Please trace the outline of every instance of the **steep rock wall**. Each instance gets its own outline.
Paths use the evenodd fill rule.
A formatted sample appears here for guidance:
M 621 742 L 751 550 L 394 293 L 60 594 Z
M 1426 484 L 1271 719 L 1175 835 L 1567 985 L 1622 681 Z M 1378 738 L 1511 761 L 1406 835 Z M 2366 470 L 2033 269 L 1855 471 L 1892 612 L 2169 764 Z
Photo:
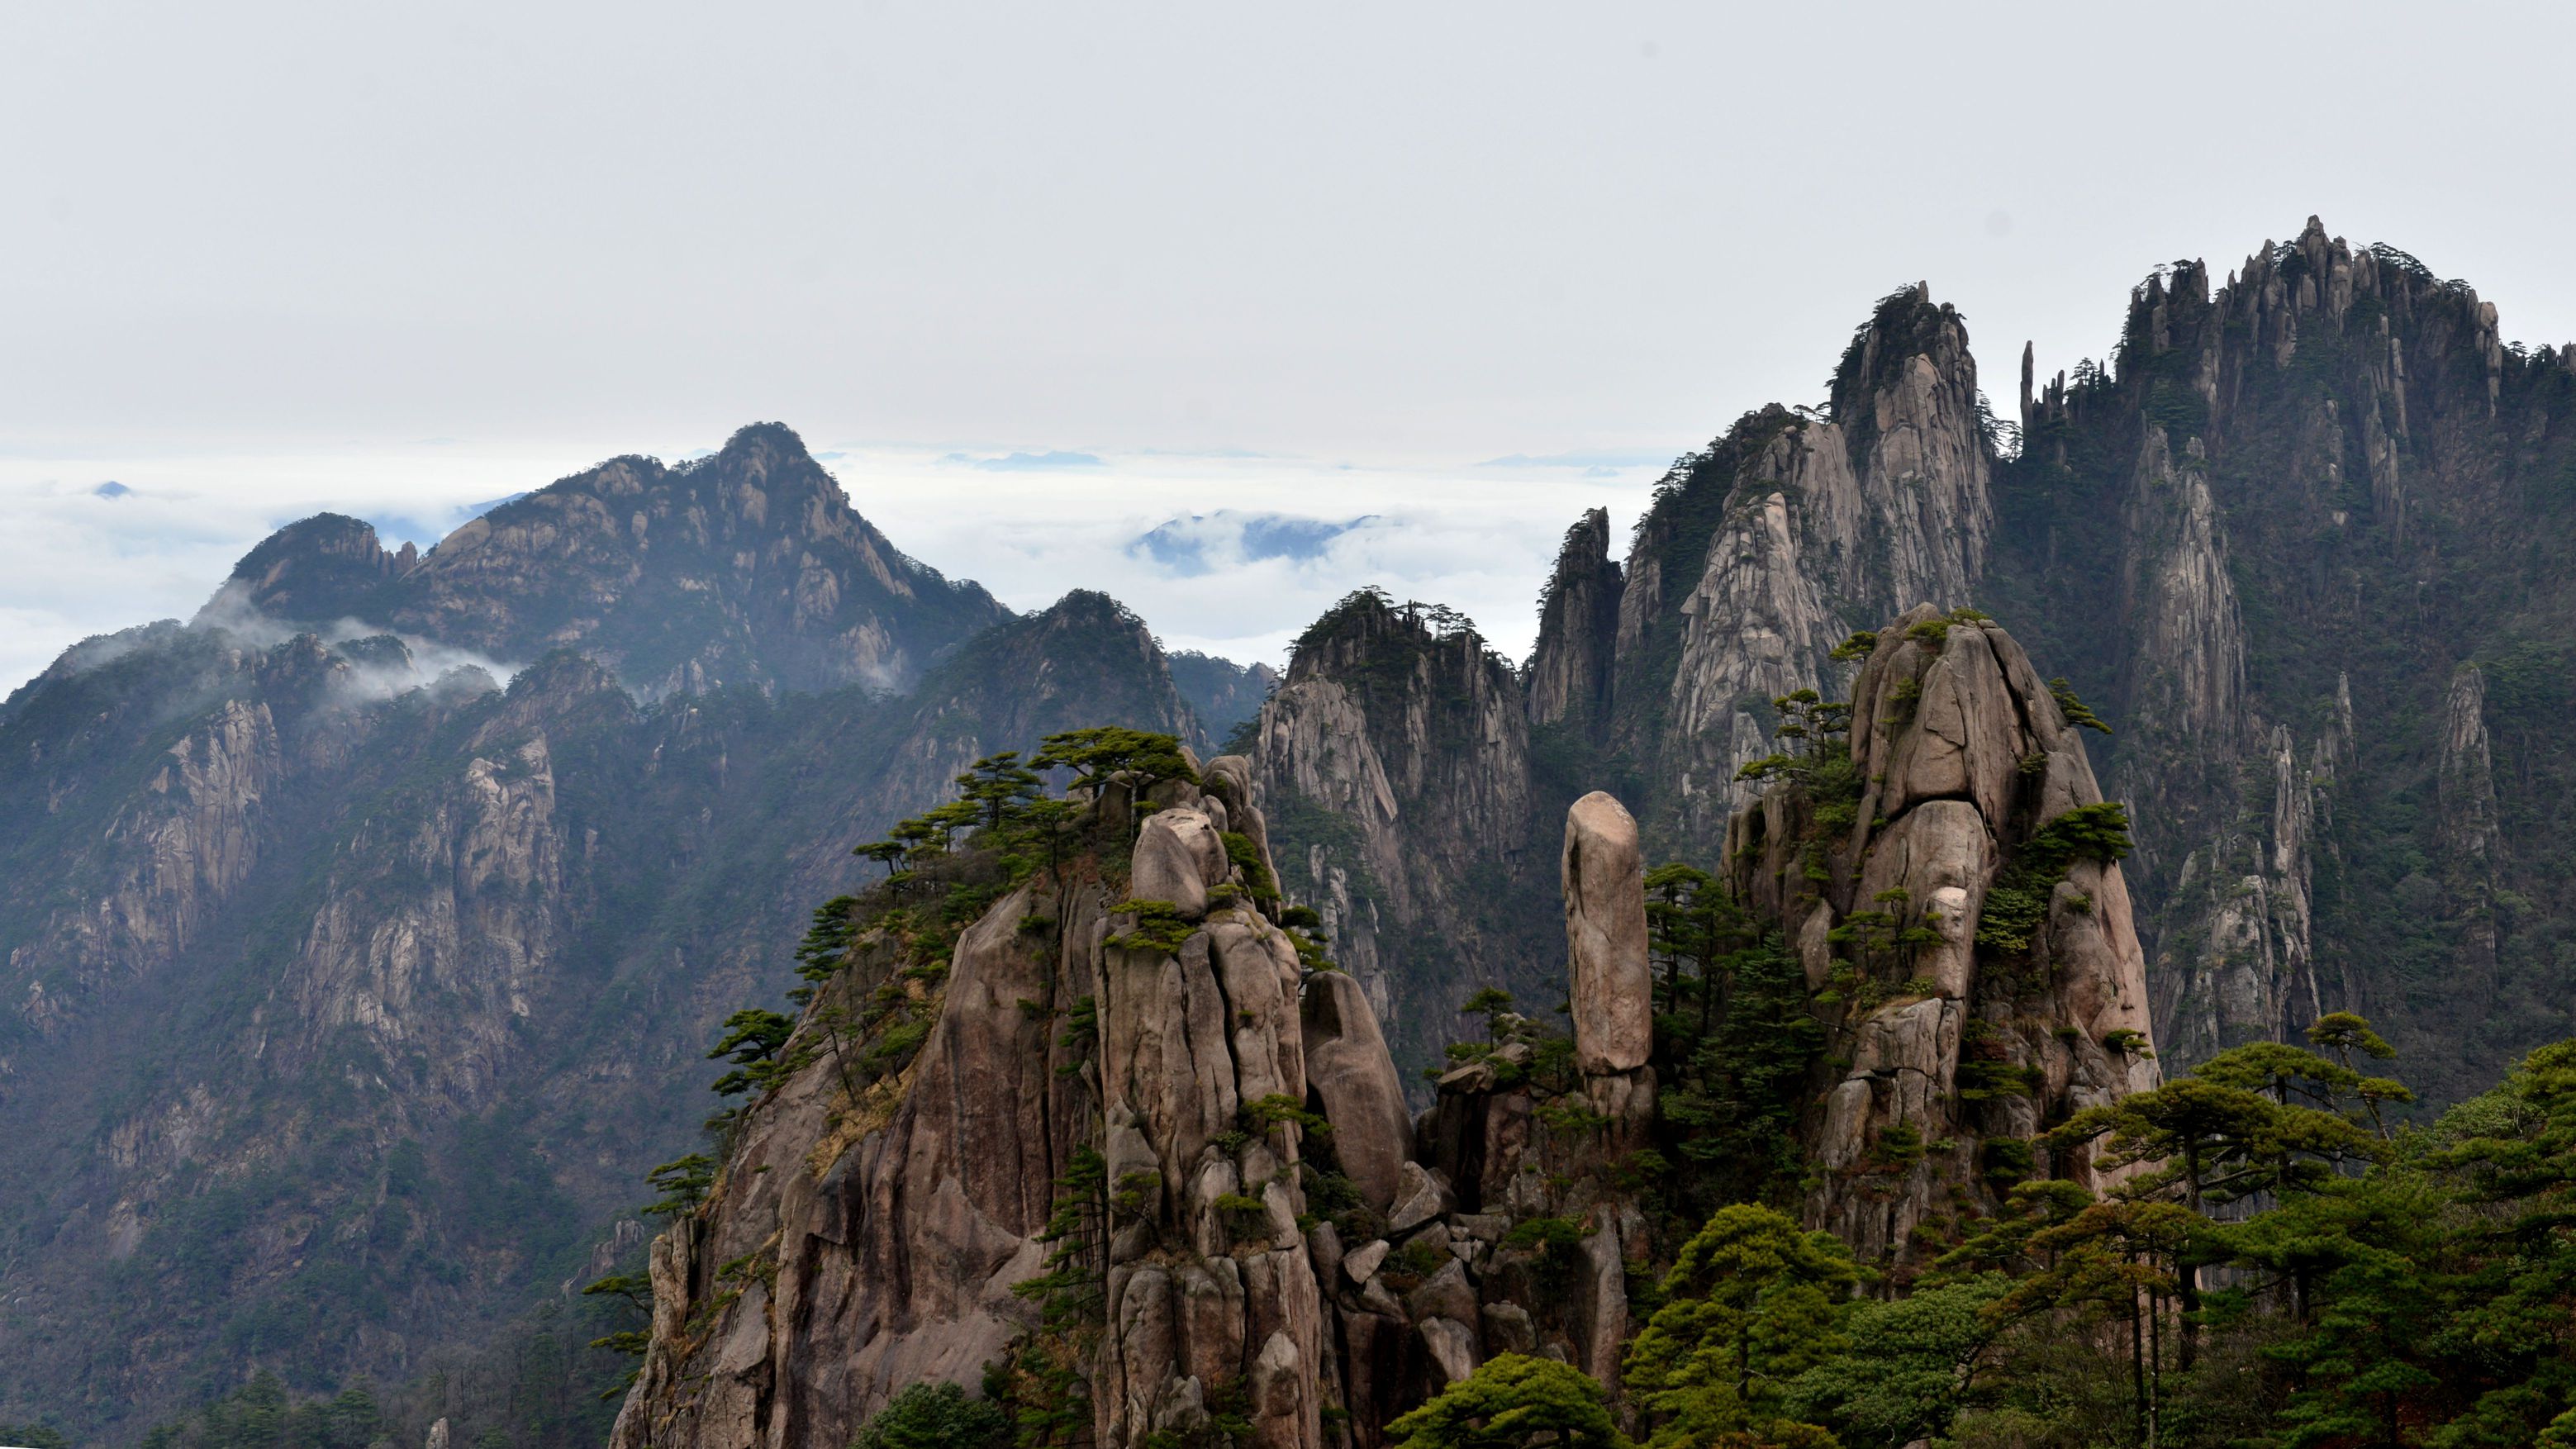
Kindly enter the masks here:
M 1347 600 L 1300 639 L 1287 675 L 1262 708 L 1250 759 L 1284 867 L 1283 890 L 1322 912 L 1337 963 L 1360 980 L 1404 1061 L 1428 1060 L 1435 1053 L 1468 982 L 1497 981 L 1518 986 L 1529 976 L 1530 945 L 1549 933 L 1545 888 L 1523 889 L 1536 860 L 1528 719 L 1520 682 L 1462 619 L 1364 592 Z
M 1258 809 L 1240 795 L 1240 760 L 1209 768 L 1214 798 L 1186 785 L 1164 792 L 1133 843 L 1133 889 L 1178 899 L 1187 934 L 1150 944 L 1095 871 L 1029 882 L 999 902 L 960 938 L 936 1000 L 930 1038 L 902 1075 L 853 1092 L 835 1054 L 818 1059 L 750 1112 L 709 1205 L 656 1242 L 654 1339 L 613 1441 L 620 1446 L 840 1445 L 901 1387 L 930 1378 L 972 1383 L 1038 1323 L 1035 1308 L 1010 1290 L 1047 1267 L 1046 1229 L 1068 1164 L 1088 1149 L 1105 1163 L 1097 1236 L 1071 1259 L 1096 1327 L 1057 1336 L 1088 1382 L 1097 1442 L 1119 1447 L 1202 1426 L 1220 1396 L 1237 1395 L 1258 1444 L 1318 1446 L 1331 1356 L 1315 1266 L 1301 1225 L 1300 1126 L 1255 1112 L 1258 1103 L 1309 1100 L 1296 950 L 1260 910 L 1206 892 L 1252 884 L 1216 843 L 1220 828 L 1258 828 Z M 1337 1095 L 1356 1124 L 1392 1063 L 1366 1060 L 1366 1035 L 1338 1028 Z M 865 993 L 892 979 L 894 941 L 864 939 L 836 989 Z M 821 1033 L 829 994 L 808 1011 L 801 1032 Z M 1126 812 L 1126 794 L 1110 792 L 1101 808 Z
M 1568 532 L 1542 599 L 1539 643 L 1526 670 L 1524 695 L 1530 723 L 1535 727 L 1567 722 L 1589 732 L 1608 709 L 1624 581 L 1622 570 L 1610 557 L 1611 536 L 1606 509 L 1587 512 Z
M 1677 464 L 1631 545 L 1616 641 L 1614 739 L 1636 757 L 1656 760 L 1679 791 L 1659 834 L 1674 844 L 1712 845 L 1748 796 L 1733 783 L 1737 768 L 1768 751 L 1770 699 L 1796 689 L 1836 686 L 1847 673 L 1828 656 L 1853 628 L 1927 597 L 1967 598 L 1983 572 L 1992 522 L 1989 439 L 1963 320 L 1918 285 L 1889 296 L 1856 335 L 1836 373 L 1824 416 L 1775 407 L 1750 414 L 1708 449 Z

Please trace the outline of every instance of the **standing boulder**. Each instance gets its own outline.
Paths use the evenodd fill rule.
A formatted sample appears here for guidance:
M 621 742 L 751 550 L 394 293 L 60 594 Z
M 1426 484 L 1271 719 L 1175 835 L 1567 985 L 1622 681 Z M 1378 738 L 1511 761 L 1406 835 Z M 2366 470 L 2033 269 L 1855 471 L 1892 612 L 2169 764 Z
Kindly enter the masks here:
M 1627 1073 L 1647 1064 L 1652 1043 L 1652 988 L 1641 854 L 1636 821 L 1614 797 L 1598 790 L 1576 801 L 1568 813 L 1562 862 L 1563 897 L 1572 973 L 1572 1005 L 1578 1069 L 1587 1076 Z
M 1313 976 L 1304 990 L 1301 1009 L 1307 1083 L 1332 1127 L 1332 1151 L 1371 1208 L 1384 1212 L 1392 1207 L 1399 1188 L 1401 1169 L 1410 1156 L 1412 1123 L 1405 1104 L 1402 1082 L 1361 984 L 1346 974 L 1329 970 Z
M 1219 832 L 1205 814 L 1193 808 L 1177 807 L 1160 810 L 1145 820 L 1133 847 L 1131 889 L 1137 899 L 1167 901 L 1175 906 L 1181 919 L 1195 921 L 1207 914 L 1209 888 L 1225 880 L 1229 865 Z

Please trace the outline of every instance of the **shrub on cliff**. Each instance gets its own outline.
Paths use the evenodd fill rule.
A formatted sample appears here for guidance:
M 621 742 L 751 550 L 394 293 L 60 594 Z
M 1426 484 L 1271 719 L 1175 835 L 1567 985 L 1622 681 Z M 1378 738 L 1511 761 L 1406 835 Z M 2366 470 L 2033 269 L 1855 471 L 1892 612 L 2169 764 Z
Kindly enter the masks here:
M 1012 1423 L 1006 1411 L 987 1400 L 969 1399 L 957 1383 L 915 1384 L 905 1389 L 860 1428 L 849 1449 L 1005 1449 L 1012 1441 Z

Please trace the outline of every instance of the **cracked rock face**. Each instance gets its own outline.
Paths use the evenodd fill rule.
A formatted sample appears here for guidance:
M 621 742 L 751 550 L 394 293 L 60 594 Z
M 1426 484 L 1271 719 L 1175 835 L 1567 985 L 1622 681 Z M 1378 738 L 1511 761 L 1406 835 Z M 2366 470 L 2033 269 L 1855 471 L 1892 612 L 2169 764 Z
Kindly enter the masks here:
M 1030 881 L 996 904 L 958 940 L 922 1051 L 900 1075 L 853 1092 L 826 1051 L 747 1112 L 709 1204 L 653 1244 L 653 1341 L 615 1429 L 616 1449 L 813 1449 L 841 1445 L 903 1386 L 930 1379 L 977 1386 L 983 1366 L 1028 1341 L 1073 1354 L 1089 1388 L 1094 1443 L 1140 1449 L 1239 1413 L 1265 1449 L 1381 1449 L 1386 1425 L 1498 1352 L 1544 1352 L 1612 1378 L 1628 1327 L 1627 1266 L 1650 1251 L 1644 1215 L 1605 1170 L 1615 1144 L 1534 1136 L 1531 1088 L 1451 1083 L 1417 1132 L 1363 986 L 1336 971 L 1302 972 L 1289 938 L 1246 899 L 1247 873 L 1229 863 L 1223 895 L 1183 934 L 1146 940 L 1112 906 L 1118 886 L 1082 869 Z M 1633 1014 L 1644 1009 L 1643 898 L 1632 820 L 1603 795 L 1572 816 L 1581 856 L 1568 871 L 1578 997 L 1594 964 L 1640 988 L 1608 1027 L 1597 1077 L 1639 1121 L 1652 1112 L 1653 1088 Z M 1089 1327 L 1046 1326 L 1010 1288 L 1051 1268 L 1044 1230 L 1066 1168 L 1086 1147 L 1102 1156 L 1107 1204 L 1093 1256 L 1078 1259 L 1100 1296 Z M 1224 757 L 1146 818 L 1131 856 L 1140 882 L 1154 852 L 1193 883 L 1205 816 L 1258 820 L 1245 760 Z M 1527 1307 L 1538 1250 L 1510 1242 L 1512 1224 L 1537 1215 L 1580 1225 L 1563 1308 L 1535 1320 Z M 1340 1220 L 1369 1239 L 1346 1242 L 1335 1222 L 1307 1216 L 1308 1137 L 1282 1100 L 1325 1119 L 1331 1156 L 1364 1204 Z M 812 1044 L 842 996 L 869 992 L 899 964 L 886 937 L 867 936 L 797 1029 Z M 1079 1003 L 1096 1009 L 1097 1048 L 1059 1027 Z
M 1333 1150 L 1343 1170 L 1354 1180 L 1368 1203 L 1384 1212 L 1395 1204 L 1403 1167 L 1410 1157 L 1413 1126 L 1403 1095 L 1403 1085 L 1364 992 L 1353 978 L 1336 971 L 1316 974 L 1306 984 L 1301 1005 L 1308 1084 L 1324 1115 L 1335 1124 Z
M 1244 905 L 1209 903 L 1209 885 L 1249 883 L 1227 859 L 1195 789 L 1146 818 L 1133 853 L 1136 890 L 1187 896 L 1197 923 L 1168 949 L 1138 939 L 1098 879 L 1035 880 L 996 904 L 960 938 L 921 1053 L 901 1075 L 854 1090 L 829 1050 L 752 1110 L 707 1211 L 678 1223 L 656 1246 L 656 1333 L 613 1442 L 621 1446 L 839 1445 L 903 1386 L 930 1379 L 972 1384 L 1037 1324 L 1036 1309 L 1010 1289 L 1045 1270 L 1050 1247 L 1040 1238 L 1077 1150 L 1100 1152 L 1115 1204 L 1087 1264 L 1101 1295 L 1100 1328 L 1086 1352 L 1098 1443 L 1125 1446 L 1204 1423 L 1218 1394 L 1240 1391 L 1255 1443 L 1285 1449 L 1320 1447 L 1330 1355 L 1316 1260 L 1301 1229 L 1300 1127 L 1255 1105 L 1319 1101 L 1349 1129 L 1352 1156 L 1402 1147 L 1392 1068 L 1353 983 L 1335 977 L 1332 1004 L 1301 1012 L 1298 956 L 1276 925 Z M 868 990 L 892 968 L 889 945 L 864 942 L 835 989 Z M 1216 809 L 1242 788 L 1242 760 L 1210 763 Z M 713 1265 L 757 1261 L 761 1291 L 735 1293 Z M 1079 1005 L 1095 1013 L 1096 1043 L 1062 1027 Z M 818 1042 L 830 1001 L 819 998 L 798 1030 Z M 1324 1080 L 1307 1075 L 1310 1017 Z
M 2034 832 L 2069 810 L 2102 802 L 2080 739 L 2016 642 L 1999 627 L 1945 617 L 1925 604 L 1882 629 L 1856 683 L 1850 752 L 1866 783 L 1848 835 L 1822 838 L 1813 805 L 1792 785 L 1776 786 L 1731 824 L 1728 851 L 1740 896 L 1780 923 L 1806 962 L 1811 984 L 1838 981 L 1842 998 L 1828 1055 L 1846 1060 L 1800 1129 L 1824 1176 L 1807 1201 L 1808 1220 L 1901 1272 L 1937 1249 L 1954 1193 L 1994 1206 L 1999 1190 L 1980 1150 L 1985 1140 L 2029 1137 L 2048 1121 L 2157 1083 L 2144 959 L 2119 863 L 2078 859 L 2051 883 L 2027 950 L 1978 943 L 1980 918 Z M 1832 939 L 1836 927 L 1865 912 L 1890 918 L 1877 927 Z M 1824 883 L 1808 875 L 1809 847 L 1819 841 L 1832 866 Z M 2057 1165 L 2080 1182 L 2091 1180 L 2089 1160 Z

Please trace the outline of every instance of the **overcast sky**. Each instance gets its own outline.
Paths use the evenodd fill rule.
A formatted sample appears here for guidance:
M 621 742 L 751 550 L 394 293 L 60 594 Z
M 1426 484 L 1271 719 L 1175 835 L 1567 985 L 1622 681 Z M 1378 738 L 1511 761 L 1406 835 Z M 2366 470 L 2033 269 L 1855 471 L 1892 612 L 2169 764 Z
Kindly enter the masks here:
M 1917 278 L 1966 312 L 1989 392 L 2008 400 L 2025 337 L 2049 371 L 2110 348 L 2128 288 L 2160 261 L 2203 256 L 2222 271 L 2315 213 L 2352 242 L 2390 241 L 2500 304 L 2508 338 L 2576 337 L 2568 80 L 2576 6 L 2005 6 L 469 4 L 438 5 L 9 5 L 0 26 L 0 689 L 85 633 L 189 609 L 274 524 L 331 505 L 433 537 L 462 510 L 629 450 L 680 458 L 759 418 L 796 426 L 898 545 L 1027 607 L 1084 582 L 1126 597 L 1172 642 L 1272 657 L 1323 601 L 1362 581 L 1460 604 L 1517 654 L 1555 537 L 1587 505 L 1630 519 L 1663 461 L 1765 400 L 1808 401 L 1873 298 Z M 1178 572 L 1124 545 L 1165 519 L 1220 510 L 1377 521 L 1254 578 Z M 1054 469 L 976 467 L 1016 452 L 1099 459 Z

